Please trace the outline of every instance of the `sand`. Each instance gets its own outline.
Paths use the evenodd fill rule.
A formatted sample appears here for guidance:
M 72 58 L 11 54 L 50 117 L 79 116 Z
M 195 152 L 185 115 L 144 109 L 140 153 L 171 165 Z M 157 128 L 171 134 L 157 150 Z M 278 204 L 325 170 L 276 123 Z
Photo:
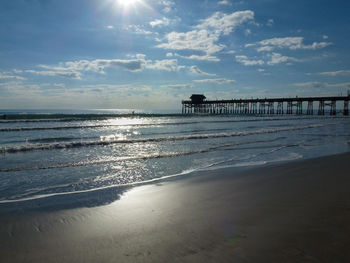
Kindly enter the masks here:
M 119 200 L 107 205 L 89 208 L 64 209 L 57 211 L 35 211 L 10 215 L 4 213 L 0 215 L 0 262 L 350 262 L 350 174 L 349 169 L 350 153 L 277 165 L 245 169 L 240 171 L 229 169 L 203 172 L 160 183 L 134 187 L 123 194 Z

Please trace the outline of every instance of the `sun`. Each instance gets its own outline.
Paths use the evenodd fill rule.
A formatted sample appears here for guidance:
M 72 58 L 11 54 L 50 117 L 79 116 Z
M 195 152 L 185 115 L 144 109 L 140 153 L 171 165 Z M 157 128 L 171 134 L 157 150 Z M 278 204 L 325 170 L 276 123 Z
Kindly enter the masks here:
M 152 7 L 148 4 L 147 5 L 147 0 L 106 0 L 111 2 L 114 8 L 115 11 L 116 9 L 118 13 L 121 12 L 123 16 L 130 16 L 130 14 L 141 15 L 144 10 L 149 10 L 153 11 Z
M 117 0 L 118 4 L 126 8 L 132 6 L 133 6 L 142 0 Z
M 146 0 L 106 0 L 111 3 L 115 11 L 123 16 L 127 17 L 131 15 L 135 15 L 140 16 L 145 10 L 149 10 L 153 11 L 152 7 L 148 4 Z

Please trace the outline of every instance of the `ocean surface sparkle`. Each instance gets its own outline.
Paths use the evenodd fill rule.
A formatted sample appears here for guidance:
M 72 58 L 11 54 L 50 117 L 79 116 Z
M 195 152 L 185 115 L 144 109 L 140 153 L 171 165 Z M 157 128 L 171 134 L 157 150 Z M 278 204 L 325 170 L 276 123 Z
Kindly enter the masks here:
M 55 196 L 67 196 L 100 191 L 139 184 L 185 174 L 195 171 L 231 167 L 247 167 L 321 156 L 350 151 L 350 118 L 345 117 L 313 116 L 184 116 L 173 114 L 143 114 L 103 115 L 85 112 L 89 114 L 66 114 L 54 113 L 43 115 L 11 113 L 7 119 L 0 120 L 0 205 L 49 198 Z M 66 202 L 73 202 L 74 198 L 66 198 Z

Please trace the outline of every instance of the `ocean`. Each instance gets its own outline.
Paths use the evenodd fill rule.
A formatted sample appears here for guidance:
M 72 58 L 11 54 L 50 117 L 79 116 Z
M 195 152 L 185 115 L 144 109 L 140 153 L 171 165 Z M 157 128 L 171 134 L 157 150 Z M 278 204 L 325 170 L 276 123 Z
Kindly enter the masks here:
M 139 184 L 162 182 L 163 179 L 176 178 L 199 171 L 226 168 L 238 169 L 330 155 L 350 151 L 350 118 L 343 116 L 270 115 L 260 116 L 229 115 L 201 116 L 142 111 L 116 110 L 60 111 L 1 111 L 0 116 L 5 113 L 7 118 L 0 121 L 0 210 L 12 209 L 90 206 L 109 203 L 117 199 L 124 190 Z

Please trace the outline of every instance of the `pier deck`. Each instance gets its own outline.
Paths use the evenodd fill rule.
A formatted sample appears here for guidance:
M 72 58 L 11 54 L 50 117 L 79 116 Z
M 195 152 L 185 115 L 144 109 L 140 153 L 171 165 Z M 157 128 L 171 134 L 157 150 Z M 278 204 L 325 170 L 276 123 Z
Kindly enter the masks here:
M 349 105 L 350 95 L 346 96 L 308 97 L 282 98 L 233 99 L 229 100 L 206 100 L 204 95 L 193 94 L 190 100 L 182 100 L 182 113 L 185 114 L 258 114 L 301 114 L 314 115 L 314 103 L 318 103 L 317 115 L 325 115 L 325 108 L 329 106 L 329 115 L 337 115 L 337 102 L 343 103 L 341 112 L 344 115 L 349 115 Z M 303 106 L 306 107 L 306 111 L 305 112 Z

